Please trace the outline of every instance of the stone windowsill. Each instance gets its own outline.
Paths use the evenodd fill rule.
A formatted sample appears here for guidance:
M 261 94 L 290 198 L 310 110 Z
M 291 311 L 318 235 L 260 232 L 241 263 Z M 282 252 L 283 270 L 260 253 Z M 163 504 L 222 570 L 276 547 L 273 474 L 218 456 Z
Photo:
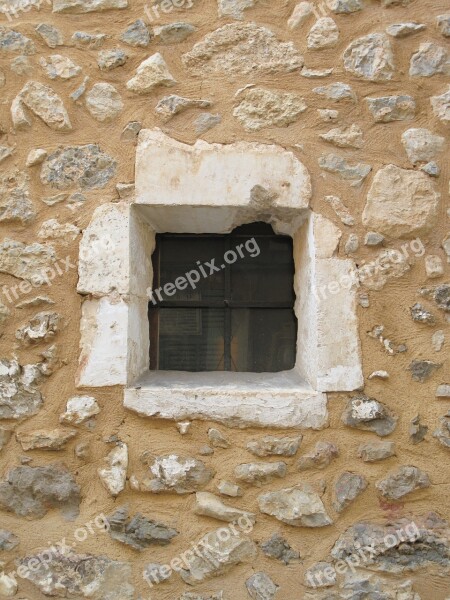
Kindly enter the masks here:
M 243 373 L 221 372 L 195 373 L 167 371 L 148 372 L 133 385 L 125 389 L 125 407 L 143 416 L 178 420 L 195 419 L 216 421 L 232 427 L 251 427 L 308 428 L 319 429 L 326 426 L 328 421 L 326 395 L 311 388 L 296 371 L 287 371 L 279 373 Z

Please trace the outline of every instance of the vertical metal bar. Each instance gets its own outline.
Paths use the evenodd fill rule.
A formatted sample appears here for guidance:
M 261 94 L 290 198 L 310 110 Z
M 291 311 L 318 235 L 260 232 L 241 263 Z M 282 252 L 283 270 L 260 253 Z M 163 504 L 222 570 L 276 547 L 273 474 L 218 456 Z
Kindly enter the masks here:
M 231 371 L 231 338 L 232 334 L 231 313 L 230 303 L 231 299 L 231 270 L 228 265 L 225 269 L 225 289 L 224 308 L 225 312 L 224 319 L 224 371 Z M 224 251 L 231 249 L 231 236 L 225 236 Z
M 149 302 L 149 312 L 150 356 L 150 370 L 159 370 L 159 323 L 160 309 Z M 153 276 L 152 289 L 158 289 L 160 284 L 160 264 L 161 246 L 163 238 L 161 235 L 157 241 L 155 250 L 152 256 Z

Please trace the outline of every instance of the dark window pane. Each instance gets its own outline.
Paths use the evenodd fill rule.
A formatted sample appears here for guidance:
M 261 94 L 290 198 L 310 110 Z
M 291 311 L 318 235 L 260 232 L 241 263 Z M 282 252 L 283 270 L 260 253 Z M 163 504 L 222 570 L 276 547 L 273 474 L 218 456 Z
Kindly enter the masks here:
M 293 279 L 294 269 L 292 239 L 283 236 L 261 237 L 256 236 L 252 238 L 232 238 L 232 249 L 235 250 L 237 245 L 244 244 L 242 251 L 244 258 L 238 258 L 231 268 L 231 300 L 235 302 L 251 304 L 257 303 L 293 305 L 294 301 Z
M 224 370 L 224 309 L 178 308 L 158 308 L 159 318 L 159 370 L 206 371 Z
M 231 314 L 232 324 L 231 357 L 232 370 L 242 372 L 274 372 L 293 369 L 295 363 L 297 326 L 294 311 L 290 309 L 232 309 Z

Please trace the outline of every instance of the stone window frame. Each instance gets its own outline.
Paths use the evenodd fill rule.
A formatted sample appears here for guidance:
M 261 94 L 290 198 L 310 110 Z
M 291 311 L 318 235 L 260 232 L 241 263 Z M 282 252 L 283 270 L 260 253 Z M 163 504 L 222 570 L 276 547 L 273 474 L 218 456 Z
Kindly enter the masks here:
M 311 183 L 307 169 L 292 153 L 279 146 L 246 142 L 224 145 L 198 141 L 192 146 L 176 141 L 157 129 L 141 131 L 137 148 L 135 195 L 125 201 L 105 203 L 96 209 L 80 243 L 78 294 L 83 296 L 81 323 L 80 357 L 76 383 L 78 387 L 89 388 L 124 385 L 124 406 L 146 417 L 212 420 L 239 427 L 322 428 L 328 425 L 327 392 L 349 392 L 363 387 L 360 343 L 356 310 L 356 287 L 353 283 L 354 261 L 336 257 L 341 232 L 333 223 L 310 209 Z M 297 359 L 293 371 L 279 374 L 149 372 L 148 294 L 153 278 L 151 255 L 154 250 L 156 233 L 229 233 L 235 226 L 257 221 L 269 222 L 276 232 L 292 236 L 295 265 L 294 285 L 296 294 L 295 310 L 298 321 Z M 331 288 L 330 282 L 337 282 L 332 294 L 319 291 Z M 350 285 L 338 285 L 345 279 Z

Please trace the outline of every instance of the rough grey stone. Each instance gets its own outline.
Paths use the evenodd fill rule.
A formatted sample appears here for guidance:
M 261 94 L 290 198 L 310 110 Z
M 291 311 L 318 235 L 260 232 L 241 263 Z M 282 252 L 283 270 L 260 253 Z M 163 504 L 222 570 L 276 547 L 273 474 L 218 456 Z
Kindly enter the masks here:
M 340 148 L 354 148 L 358 149 L 362 148 L 364 144 L 363 133 L 362 129 L 356 124 L 352 124 L 351 126 L 334 128 L 324 134 L 320 134 L 320 138 Z
M 307 37 L 307 47 L 311 50 L 319 50 L 336 46 L 339 40 L 339 30 L 334 20 L 329 17 L 320 17 L 312 27 Z
M 18 537 L 13 533 L 7 530 L 0 529 L 0 551 L 8 551 L 12 550 L 18 546 L 20 541 Z
M 435 161 L 431 161 L 421 166 L 420 169 L 427 174 L 432 177 L 438 177 L 440 174 L 440 168 Z
M 122 49 L 116 48 L 115 49 L 103 50 L 98 53 L 97 63 L 100 69 L 104 71 L 110 71 L 124 65 L 128 59 L 127 55 Z
M 81 73 L 81 68 L 77 65 L 68 57 L 60 55 L 51 55 L 48 59 L 41 57 L 39 61 L 40 64 L 47 75 L 51 80 L 58 79 L 67 80 L 77 76 Z
M 327 77 L 333 74 L 334 70 L 333 68 L 325 69 L 310 69 L 304 66 L 301 71 L 301 76 L 306 78 L 313 79 L 318 79 L 322 78 Z
M 6 427 L 0 426 L 0 452 L 12 437 L 13 429 Z
M 98 49 L 103 46 L 108 36 L 105 34 L 93 34 L 81 31 L 76 31 L 72 36 L 72 43 L 76 46 L 80 48 L 93 49 Z
M 327 6 L 333 13 L 338 14 L 350 14 L 362 10 L 364 7 L 362 0 L 326 0 Z
M 275 597 L 279 588 L 265 572 L 258 572 L 253 574 L 250 578 L 246 580 L 246 586 L 249 596 L 254 600 L 273 600 Z
M 435 437 L 440 443 L 440 444 L 449 449 L 450 449 L 450 410 L 448 413 L 439 419 L 440 427 L 433 433 L 433 437 Z
M 339 513 L 349 506 L 368 486 L 367 480 L 361 475 L 347 471 L 340 475 L 334 486 L 334 495 L 333 508 Z
M 286 127 L 297 120 L 300 114 L 306 110 L 307 106 L 303 98 L 291 93 L 277 92 L 259 87 L 253 87 L 239 93 L 240 103 L 233 111 L 233 116 L 238 119 L 243 126 L 248 131 L 256 131 L 266 127 L 276 126 L 277 127 Z
M 249 522 L 254 523 L 256 519 L 255 514 L 226 505 L 216 496 L 208 492 L 197 492 L 196 495 L 195 514 L 209 517 L 228 522 L 234 522 L 239 521 L 239 519 L 245 518 Z
M 78 516 L 80 500 L 80 489 L 72 475 L 64 465 L 58 463 L 40 467 L 21 466 L 9 470 L 5 480 L 0 482 L 0 507 L 19 516 L 31 518 L 42 518 L 50 508 L 58 508 L 66 519 L 73 520 Z
M 366 443 L 360 445 L 358 449 L 358 457 L 362 458 L 363 462 L 375 462 L 387 459 L 395 455 L 395 443 L 386 441 L 375 441 Z
M 382 480 L 378 481 L 375 486 L 380 492 L 383 497 L 389 500 L 398 500 L 416 490 L 430 487 L 431 483 L 427 474 L 415 466 L 401 466 Z
M 268 484 L 276 478 L 282 478 L 286 476 L 287 470 L 287 464 L 281 461 L 280 462 L 266 463 L 250 463 L 238 465 L 234 471 L 235 478 L 239 481 L 258 486 Z
M 330 100 L 338 102 L 343 101 L 349 101 L 356 102 L 356 95 L 350 85 L 345 83 L 337 82 L 329 85 L 317 87 L 313 89 L 313 92 Z
M 450 14 L 441 14 L 443 15 L 438 15 L 436 18 L 436 23 L 439 30 L 441 34 L 445 37 L 450 37 Z
M 14 126 L 18 129 L 22 129 L 32 124 L 24 114 L 25 121 L 20 113 L 24 111 L 23 106 L 30 110 L 33 114 L 40 118 L 49 128 L 61 131 L 67 131 L 72 129 L 69 117 L 62 100 L 51 88 L 36 81 L 29 81 L 22 89 L 14 101 L 11 109 Z M 15 111 L 17 105 L 20 112 Z
M 189 561 L 189 568 L 181 570 L 180 574 L 183 580 L 190 585 L 194 585 L 211 577 L 222 575 L 238 564 L 250 562 L 256 558 L 257 552 L 256 546 L 252 540 L 239 532 L 237 533 L 232 532 L 230 536 L 225 537 L 220 535 L 221 529 L 208 533 L 199 543 L 200 548 L 203 542 L 208 549 L 207 554 L 198 553 L 201 555 L 195 554 Z
M 305 572 L 304 580 L 307 587 L 314 588 L 322 588 L 331 587 L 336 584 L 336 572 L 332 564 L 327 562 L 317 562 Z M 329 599 L 329 596 L 325 596 L 324 600 Z M 330 600 L 334 600 L 332 596 Z M 306 595 L 305 599 L 309 597 Z
M 223 495 L 231 497 L 238 497 L 243 496 L 242 490 L 239 486 L 232 483 L 224 480 L 220 480 L 216 486 L 219 492 Z
M 154 28 L 154 35 L 159 42 L 163 44 L 176 44 L 184 41 L 198 29 L 189 23 L 181 22 L 177 22 Z
M 288 28 L 292 30 L 299 28 L 301 25 L 313 15 L 313 6 L 310 2 L 302 1 L 297 3 L 288 21 Z
M 41 23 L 35 27 L 35 30 L 45 42 L 49 48 L 53 48 L 64 45 L 64 38 L 62 32 L 54 26 L 50 24 L 45 23 Z
M 440 384 L 436 390 L 436 397 L 441 398 L 450 398 L 450 384 Z
M 127 28 L 120 37 L 121 41 L 133 47 L 139 47 L 144 48 L 148 46 L 152 38 L 152 36 L 149 29 L 145 23 L 142 19 L 138 19 Z
M 413 380 L 422 383 L 426 381 L 431 377 L 435 370 L 439 369 L 443 365 L 431 362 L 433 361 L 423 360 L 415 360 L 410 363 L 408 369 L 412 375 Z
M 247 450 L 253 454 L 260 457 L 275 456 L 281 456 L 290 457 L 296 454 L 300 446 L 303 436 L 301 435 L 292 438 L 288 437 L 265 436 L 256 440 L 249 441 L 246 446 Z
M 0 419 L 8 419 L 21 420 L 37 414 L 42 404 L 42 396 L 36 386 L 46 371 L 44 363 L 38 363 L 34 365 L 27 365 L 23 367 L 15 360 L 11 361 L 4 359 L 0 361 Z
M 374 247 L 382 245 L 385 239 L 383 235 L 377 232 L 371 232 L 373 231 L 369 232 L 365 235 L 364 243 L 365 245 L 370 247 Z
M 46 429 L 41 429 L 27 432 L 21 431 L 16 433 L 16 438 L 22 447 L 23 451 L 27 451 L 37 449 L 47 449 L 53 451 L 57 451 L 61 450 L 66 446 L 67 442 L 77 435 L 77 430 L 71 429 L 57 428 L 52 430 Z
M 373 98 L 366 98 L 369 109 L 376 123 L 377 122 L 390 122 L 395 121 L 410 120 L 414 119 L 416 110 L 416 104 L 414 99 L 412 96 L 404 95 L 400 95 L 396 96 L 388 96 Z
M 359 429 L 371 431 L 382 437 L 389 435 L 395 429 L 398 419 L 385 405 L 373 398 L 363 395 L 357 395 L 350 399 L 342 416 L 342 422 L 347 426 Z
M 4 161 L 7 157 L 8 158 L 14 154 L 15 148 L 14 148 L 7 146 L 0 146 L 0 163 Z
M 160 86 L 171 87 L 177 83 L 171 74 L 165 61 L 160 53 L 155 53 L 141 63 L 138 67 L 134 76 L 127 82 L 126 86 L 128 90 L 138 94 L 148 94 Z
M 82 146 L 71 146 L 60 148 L 50 155 L 44 162 L 41 171 L 41 183 L 50 184 L 53 188 L 64 190 L 76 186 L 86 189 L 104 188 L 115 173 L 117 164 L 109 155 L 102 152 L 97 144 L 90 144 Z
M 18 171 L 10 173 L 6 173 L 0 177 L 0 222 L 5 222 L 18 221 L 24 225 L 31 223 L 36 218 L 36 212 L 30 197 L 29 186 L 29 179 L 25 174 Z
M 114 120 L 122 111 L 124 107 L 124 104 L 120 95 L 116 88 L 110 84 L 102 82 L 95 84 L 86 96 L 86 106 L 90 114 L 99 122 L 108 122 Z
M 342 157 L 335 154 L 328 154 L 319 158 L 319 165 L 322 169 L 331 173 L 340 175 L 341 179 L 352 181 L 352 186 L 359 186 L 368 175 L 372 169 L 370 165 L 363 163 L 350 163 Z
M 436 44 L 429 42 L 420 44 L 418 51 L 411 56 L 409 74 L 413 77 L 430 77 L 439 74 L 450 75 L 450 55 L 446 49 Z
M 359 239 L 357 234 L 353 233 L 349 235 L 344 248 L 345 254 L 350 255 L 348 254 L 353 254 L 358 250 L 359 246 Z
M 163 564 L 159 563 L 148 563 L 143 572 L 143 577 L 146 582 L 151 586 L 156 585 L 168 580 L 172 577 L 173 572 L 167 570 Z
M 134 589 L 131 583 L 131 564 L 115 561 L 105 556 L 95 556 L 91 554 L 77 554 L 71 548 L 64 551 L 57 550 L 49 552 L 51 559 L 45 562 L 40 559 L 38 555 L 31 555 L 18 560 L 17 565 L 26 567 L 24 577 L 36 586 L 44 595 L 51 596 L 87 598 L 102 600 L 134 600 Z M 32 569 L 27 566 L 33 562 L 38 565 Z
M 194 122 L 196 134 L 199 135 L 205 132 L 219 124 L 222 120 L 220 114 L 215 115 L 207 112 L 200 114 Z
M 309 484 L 301 483 L 292 488 L 288 488 L 263 494 L 258 497 L 258 503 L 261 512 L 273 516 L 277 519 L 289 525 L 297 527 L 321 527 L 329 525 L 333 522 L 326 511 L 321 499 Z
M 330 204 L 332 208 L 343 224 L 348 226 L 352 226 L 355 224 L 355 220 L 348 210 L 347 206 L 345 206 L 340 197 L 336 196 L 325 196 L 324 200 Z
M 162 546 L 168 545 L 178 533 L 177 531 L 160 522 L 148 519 L 140 514 L 136 514 L 130 520 L 128 517 L 129 511 L 127 505 L 116 510 L 112 515 L 108 516 L 109 529 L 109 533 L 112 538 L 139 551 L 144 551 L 147 547 L 155 545 Z
M 127 124 L 124 128 L 121 134 L 121 138 L 120 138 L 122 142 L 129 142 L 136 143 L 139 133 L 142 128 L 142 124 L 137 121 L 132 121 Z
M 24 345 L 28 345 L 40 342 L 41 341 L 47 341 L 55 336 L 59 329 L 61 321 L 61 318 L 59 314 L 55 312 L 44 312 L 46 311 L 35 314 L 29 322 L 16 331 L 16 339 L 20 340 Z
M 431 97 L 430 101 L 433 109 L 433 111 L 436 117 L 446 124 L 450 123 L 450 85 L 448 90 L 440 95 L 435 96 Z
M 312 469 L 322 469 L 328 466 L 333 460 L 339 456 L 339 451 L 336 445 L 332 443 L 324 441 L 320 441 L 316 443 L 314 450 L 302 456 L 297 463 L 297 470 L 302 471 Z
M 245 10 L 254 6 L 256 0 L 217 0 L 218 4 L 218 13 L 219 17 L 227 17 L 239 20 L 243 20 Z
M 344 52 L 344 68 L 349 72 L 356 76 L 370 81 L 379 82 L 391 80 L 395 70 L 394 59 L 390 41 L 386 35 L 379 33 L 373 33 L 357 39 L 352 42 Z
M 214 471 L 207 467 L 202 461 L 189 457 L 183 457 L 176 455 L 166 455 L 156 457 L 150 469 L 155 478 L 148 482 L 148 490 L 155 493 L 166 492 L 174 492 L 180 494 L 191 493 L 206 485 L 213 477 Z
M 22 55 L 32 55 L 36 53 L 36 49 L 33 41 L 15 30 L 2 26 L 0 26 L 0 54 L 5 54 L 16 53 Z
M 424 128 L 410 128 L 402 134 L 402 143 L 407 154 L 408 158 L 413 165 L 423 162 L 427 162 L 436 158 L 444 149 L 445 140 L 443 137 L 432 134 L 432 132 Z
M 191 74 L 201 76 L 216 73 L 247 75 L 251 73 L 255 75 L 266 73 L 287 73 L 303 67 L 303 58 L 295 48 L 292 42 L 280 42 L 270 30 L 252 23 L 233 23 L 224 26 L 209 34 L 189 52 L 182 56 L 182 62 Z
M 391 36 L 397 38 L 403 38 L 418 32 L 423 31 L 427 26 L 424 24 L 413 22 L 402 22 L 390 25 L 386 28 L 386 32 Z
M 214 428 L 210 428 L 208 431 L 208 437 L 210 441 L 212 446 L 218 448 L 227 449 L 231 447 L 231 443 L 218 429 Z
M 410 310 L 413 321 L 430 325 L 434 325 L 436 320 L 432 313 L 424 308 L 420 303 L 416 303 Z
M 409 428 L 409 437 L 413 445 L 415 445 L 423 441 L 428 431 L 428 427 L 424 425 L 421 425 L 420 420 L 420 416 L 418 415 L 411 420 Z
M 93 12 L 101 12 L 114 9 L 124 9 L 128 7 L 128 0 L 53 0 L 53 13 L 60 13 L 81 14 Z
M 225 598 L 223 594 L 223 591 L 220 591 L 211 595 L 205 596 L 194 593 L 186 592 L 181 595 L 178 599 L 179 600 L 225 600 Z
M 293 562 L 300 560 L 300 553 L 292 549 L 288 542 L 279 534 L 275 533 L 271 538 L 261 544 L 260 546 L 264 554 L 269 557 L 280 561 L 287 565 Z
M 166 122 L 176 115 L 190 108 L 209 108 L 212 104 L 212 102 L 207 100 L 198 100 L 190 99 L 174 95 L 170 95 L 162 98 L 158 103 L 154 111 L 163 118 Z
M 437 286 L 434 292 L 433 298 L 438 308 L 446 312 L 450 312 L 450 284 L 444 284 Z
M 370 547 L 372 552 L 366 554 L 365 568 L 373 569 L 394 574 L 411 571 L 435 564 L 446 568 L 450 563 L 450 554 L 448 541 L 450 533 L 448 523 L 433 512 L 426 515 L 402 519 L 385 526 L 368 522 L 357 522 L 339 536 L 331 551 L 332 557 L 336 560 L 343 560 L 358 554 L 358 549 Z

